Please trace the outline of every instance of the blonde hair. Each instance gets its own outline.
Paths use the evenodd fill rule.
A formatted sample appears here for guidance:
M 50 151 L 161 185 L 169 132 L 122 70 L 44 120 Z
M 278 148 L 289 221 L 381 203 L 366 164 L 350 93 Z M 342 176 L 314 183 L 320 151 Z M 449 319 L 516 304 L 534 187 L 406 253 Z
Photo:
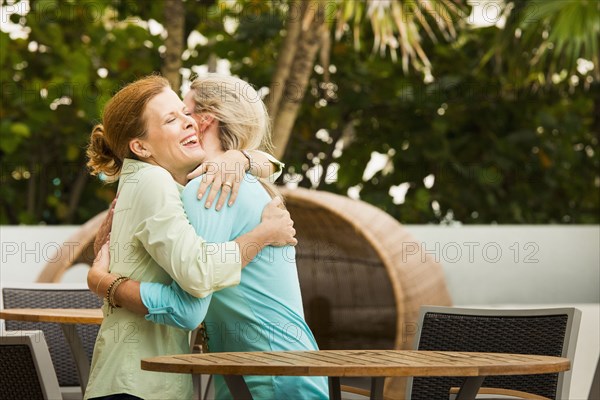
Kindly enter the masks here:
M 212 114 L 219 123 L 219 138 L 223 150 L 255 150 L 259 149 L 272 152 L 271 127 L 267 109 L 259 94 L 253 86 L 241 79 L 235 77 L 216 74 L 210 74 L 204 77 L 195 79 L 191 85 L 195 107 L 193 112 L 197 114 L 206 113 Z M 280 195 L 273 183 L 260 179 L 262 184 L 272 197 Z
M 120 174 L 124 158 L 136 158 L 129 148 L 129 143 L 132 139 L 144 137 L 148 131 L 144 113 L 146 106 L 150 100 L 170 86 L 169 82 L 163 77 L 156 75 L 151 75 L 132 82 L 121 89 L 108 101 L 103 110 L 102 123 L 94 126 L 86 152 L 88 159 L 87 165 L 93 175 L 104 173 L 109 180 L 114 180 Z

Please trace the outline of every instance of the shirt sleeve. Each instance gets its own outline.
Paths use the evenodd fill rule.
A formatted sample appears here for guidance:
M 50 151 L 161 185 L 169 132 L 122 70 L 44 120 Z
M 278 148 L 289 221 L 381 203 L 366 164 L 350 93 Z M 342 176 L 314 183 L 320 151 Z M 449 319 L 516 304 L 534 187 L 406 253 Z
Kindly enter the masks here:
M 208 310 L 212 295 L 202 298 L 197 298 L 184 291 L 176 282 L 166 285 L 158 283 L 142 282 L 140 286 L 140 293 L 143 303 L 148 309 L 148 313 L 145 317 L 146 320 L 160 324 L 173 326 L 181 329 L 190 330 L 196 329 L 204 319 Z
M 138 208 L 134 211 L 140 215 L 139 222 L 135 228 L 134 237 L 139 240 L 151 257 L 180 285 L 183 290 L 196 297 L 204 297 L 217 290 L 238 284 L 241 277 L 241 260 L 239 246 L 233 241 L 222 243 L 208 243 L 202 238 L 198 236 L 186 217 L 178 188 L 171 176 L 167 171 L 159 167 L 152 167 L 136 181 L 136 196 L 132 206 Z
M 267 178 L 266 178 L 268 182 L 274 183 L 281 175 L 285 166 L 285 164 L 277 159 L 275 157 L 268 153 L 258 150 L 253 150 L 259 152 L 265 156 L 270 162 L 276 166 L 277 170 L 271 175 Z

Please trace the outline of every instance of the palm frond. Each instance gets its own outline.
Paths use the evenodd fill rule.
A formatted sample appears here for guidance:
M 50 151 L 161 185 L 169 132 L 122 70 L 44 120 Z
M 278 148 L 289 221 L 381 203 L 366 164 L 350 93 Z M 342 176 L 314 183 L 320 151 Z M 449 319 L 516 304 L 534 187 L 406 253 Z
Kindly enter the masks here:
M 536 53 L 530 64 L 544 66 L 553 71 L 560 71 L 564 69 L 571 72 L 576 68 L 577 60 L 581 58 L 589 60 L 593 62 L 598 73 L 599 64 L 598 43 L 600 36 L 600 2 L 596 0 L 554 0 L 543 2 L 527 2 L 519 22 L 519 27 L 524 32 L 523 39 L 524 46 L 536 49 Z
M 430 70 L 431 64 L 422 45 L 422 31 L 433 43 L 437 42 L 439 34 L 448 42 L 457 36 L 455 23 L 464 17 L 463 2 L 459 0 L 439 0 L 435 1 L 425 0 L 337 0 L 338 7 L 336 33 L 338 40 L 349 27 L 349 22 L 353 23 L 354 42 L 356 47 L 360 47 L 361 37 L 360 28 L 364 21 L 368 22 L 373 33 L 373 51 L 384 55 L 389 53 L 394 61 L 399 50 L 404 71 L 407 73 L 410 65 L 417 70 Z

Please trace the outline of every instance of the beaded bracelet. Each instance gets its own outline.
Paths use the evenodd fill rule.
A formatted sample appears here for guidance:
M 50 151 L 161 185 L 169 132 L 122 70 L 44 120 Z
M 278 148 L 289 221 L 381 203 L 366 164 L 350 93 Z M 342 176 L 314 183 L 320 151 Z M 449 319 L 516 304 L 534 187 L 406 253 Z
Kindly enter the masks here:
M 109 298 L 110 292 L 113 287 L 117 281 L 118 279 L 119 281 L 120 276 L 113 280 L 107 288 L 105 296 L 105 300 L 108 302 L 109 306 L 109 309 L 112 313 L 112 307 L 111 307 Z
M 116 302 L 114 297 L 116 293 L 117 289 L 121 284 L 130 279 L 127 277 L 122 277 L 118 278 L 110 292 L 109 297 L 109 306 L 113 308 L 121 308 Z
M 124 281 L 130 279 L 127 277 L 123 276 L 119 276 L 111 283 L 107 289 L 105 298 L 108 302 L 110 314 L 113 310 L 115 308 L 120 308 L 120 306 L 116 305 L 114 301 L 114 295 L 116 291 L 116 288 Z
M 120 276 L 116 278 L 115 278 L 108 287 L 106 291 L 105 300 L 106 298 L 107 302 L 109 297 L 110 291 L 116 282 L 120 277 Z

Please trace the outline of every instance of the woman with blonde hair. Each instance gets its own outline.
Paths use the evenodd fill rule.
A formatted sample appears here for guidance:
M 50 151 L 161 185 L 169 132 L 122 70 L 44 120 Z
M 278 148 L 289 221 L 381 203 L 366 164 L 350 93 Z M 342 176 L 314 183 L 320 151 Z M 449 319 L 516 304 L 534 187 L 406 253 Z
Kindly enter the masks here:
M 117 288 L 116 297 L 120 305 L 146 314 L 146 319 L 190 330 L 196 328 L 204 319 L 210 352 L 244 351 L 318 350 L 316 341 L 305 321 L 295 259 L 295 249 L 291 246 L 276 247 L 266 246 L 243 270 L 240 284 L 222 290 L 202 299 L 193 298 L 173 285 L 141 283 L 139 288 Z M 255 90 L 247 83 L 235 77 L 210 75 L 196 80 L 184 100 L 198 124 L 200 140 L 208 155 L 214 156 L 227 150 L 239 148 L 254 149 L 270 143 L 269 121 L 265 106 Z M 277 193 L 275 188 L 246 175 L 240 186 L 236 204 L 219 212 L 205 208 L 195 195 L 201 178 L 193 179 L 181 193 L 187 215 L 196 232 L 208 240 L 217 242 L 226 241 L 253 229 L 260 220 L 260 210 Z M 328 399 L 327 380 L 323 377 L 248 376 L 244 379 L 255 399 Z M 101 256 L 90 271 L 89 279 L 90 287 L 106 276 L 107 257 Z M 223 378 L 218 375 L 215 379 L 216 399 L 224 399 L 231 397 Z
M 119 178 L 118 197 L 112 222 L 111 248 L 104 248 L 104 255 L 110 254 L 110 274 L 96 282 L 92 289 L 104 298 L 104 318 L 97 339 L 85 398 L 162 398 L 190 398 L 193 391 L 190 376 L 141 371 L 140 363 L 141 358 L 189 352 L 189 333 L 181 329 L 148 321 L 142 315 L 120 307 L 121 298 L 116 295 L 130 287 L 139 288 L 138 280 L 153 285 L 174 285 L 192 299 L 209 296 L 213 292 L 239 283 L 242 269 L 266 246 L 276 244 L 295 244 L 293 225 L 288 212 L 279 208 L 280 201 L 275 200 L 260 209 L 261 220 L 254 228 L 222 241 L 208 241 L 197 235 L 186 216 L 180 195 L 187 181 L 187 174 L 205 158 L 205 151 L 198 137 L 198 127 L 190 112 L 165 79 L 158 76 L 148 76 L 123 87 L 105 106 L 102 124 L 93 128 L 88 149 L 89 166 L 93 173 Z M 139 298 L 139 291 L 130 293 Z

